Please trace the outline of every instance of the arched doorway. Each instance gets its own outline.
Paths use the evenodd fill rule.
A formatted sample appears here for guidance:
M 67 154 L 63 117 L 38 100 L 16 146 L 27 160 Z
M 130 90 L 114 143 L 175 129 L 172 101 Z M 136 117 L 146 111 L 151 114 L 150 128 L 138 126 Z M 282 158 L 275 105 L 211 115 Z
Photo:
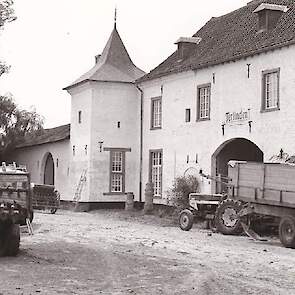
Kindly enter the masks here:
M 224 177 L 225 180 L 228 175 L 228 162 L 231 160 L 246 161 L 263 162 L 263 153 L 259 147 L 255 144 L 249 140 L 244 138 L 235 138 L 227 141 L 220 145 L 217 149 L 212 156 L 212 160 L 211 169 L 213 175 Z M 217 193 L 223 192 L 226 186 L 214 184 L 213 190 Z
M 51 153 L 48 153 L 48 154 L 45 161 L 44 172 L 44 184 L 54 185 L 54 163 L 53 158 Z

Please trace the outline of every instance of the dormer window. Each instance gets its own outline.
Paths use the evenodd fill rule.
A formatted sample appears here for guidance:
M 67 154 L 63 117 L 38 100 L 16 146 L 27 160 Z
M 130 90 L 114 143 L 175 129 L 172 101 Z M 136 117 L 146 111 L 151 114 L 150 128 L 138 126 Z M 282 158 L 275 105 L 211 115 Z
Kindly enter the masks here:
M 202 39 L 199 37 L 180 37 L 175 43 L 178 47 L 177 52 L 178 50 L 178 55 L 180 59 L 184 59 L 185 58 L 189 55 L 190 51 L 196 47 L 196 45 L 200 43 Z
M 258 32 L 262 32 L 272 30 L 277 24 L 279 20 L 283 13 L 287 12 L 289 8 L 286 6 L 273 4 L 263 3 L 257 7 L 253 12 L 258 14 Z

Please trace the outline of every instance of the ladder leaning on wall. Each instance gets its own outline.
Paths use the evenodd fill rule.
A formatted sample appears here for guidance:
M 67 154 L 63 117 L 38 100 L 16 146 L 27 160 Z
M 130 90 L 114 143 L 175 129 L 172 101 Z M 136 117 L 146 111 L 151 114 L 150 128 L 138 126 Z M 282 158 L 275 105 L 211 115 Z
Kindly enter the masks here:
M 79 201 L 80 200 L 83 187 L 86 181 L 86 177 L 87 169 L 85 169 L 83 170 L 78 183 L 76 189 L 75 194 L 73 200 L 73 202 L 77 204 Z

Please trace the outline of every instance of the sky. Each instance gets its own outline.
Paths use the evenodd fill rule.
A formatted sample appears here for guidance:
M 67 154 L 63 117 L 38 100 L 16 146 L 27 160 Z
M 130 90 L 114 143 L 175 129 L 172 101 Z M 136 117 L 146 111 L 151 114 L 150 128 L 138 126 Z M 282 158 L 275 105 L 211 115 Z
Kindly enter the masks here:
M 170 55 L 176 48 L 175 41 L 180 37 L 188 37 L 193 35 L 212 17 L 220 16 L 247 4 L 251 0 L 184 0 L 180 1 L 158 0 L 15 0 L 14 6 L 17 20 L 7 25 L 0 33 L 0 59 L 4 61 L 11 66 L 10 73 L 0 77 L 0 95 L 11 93 L 21 108 L 29 109 L 33 107 L 44 117 L 45 128 L 50 128 L 70 122 L 71 97 L 63 88 L 94 66 L 94 56 L 101 53 L 113 29 L 115 7 L 117 7 L 117 29 L 134 64 L 146 72 L 150 71 Z

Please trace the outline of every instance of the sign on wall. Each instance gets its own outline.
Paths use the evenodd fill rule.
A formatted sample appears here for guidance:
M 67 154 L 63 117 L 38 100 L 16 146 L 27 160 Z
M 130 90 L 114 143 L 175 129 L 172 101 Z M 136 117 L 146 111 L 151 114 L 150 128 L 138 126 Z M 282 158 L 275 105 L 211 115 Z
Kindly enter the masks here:
M 227 112 L 225 115 L 225 124 L 230 125 L 237 124 L 241 124 L 248 123 L 250 120 L 250 109 L 244 110 L 240 109 L 242 110 L 238 112 Z

